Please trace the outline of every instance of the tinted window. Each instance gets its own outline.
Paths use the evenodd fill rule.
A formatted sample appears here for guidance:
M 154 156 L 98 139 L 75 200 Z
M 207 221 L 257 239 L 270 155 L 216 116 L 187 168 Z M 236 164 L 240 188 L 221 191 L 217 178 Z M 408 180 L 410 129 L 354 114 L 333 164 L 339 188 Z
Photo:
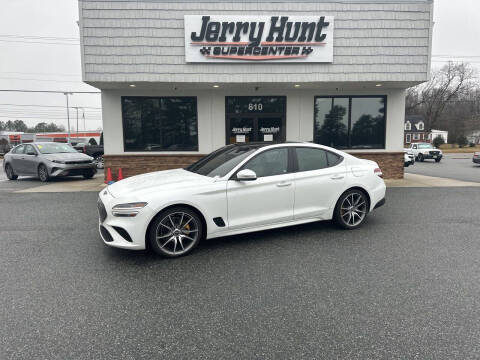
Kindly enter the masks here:
M 201 159 L 187 168 L 185 169 L 187 170 L 201 175 L 213 177 L 218 176 L 222 177 L 229 173 L 236 166 L 243 160 L 259 148 L 255 147 L 247 146 L 226 146 L 212 153 Z
M 337 165 L 342 159 L 343 158 L 339 155 L 333 153 L 329 151 L 327 151 L 327 158 L 329 167 Z
M 369 96 L 361 97 L 345 96 L 343 97 L 316 97 L 314 108 L 314 142 L 336 148 L 379 149 L 385 148 L 386 96 L 373 97 Z
M 13 153 L 18 154 L 19 154 L 23 153 L 24 149 L 24 147 L 25 146 L 21 145 L 17 147 L 16 147 L 13 152 Z
M 197 101 L 195 97 L 122 97 L 122 109 L 124 140 L 124 147 L 125 151 L 198 151 L 197 112 Z
M 26 144 L 24 153 L 26 154 L 30 152 L 32 153 L 36 153 L 36 152 L 33 146 L 31 145 L 27 145 Z
M 76 153 L 78 152 L 74 148 L 67 144 L 57 143 L 41 143 L 36 145 L 41 153 L 44 154 L 65 153 Z
M 328 167 L 327 156 L 327 152 L 321 149 L 307 148 L 296 148 L 298 168 L 298 171 L 307 171 L 321 169 Z
M 268 150 L 259 154 L 242 167 L 245 169 L 250 169 L 256 173 L 257 177 L 261 177 L 277 175 L 284 174 L 288 172 L 288 148 L 279 148 L 277 149 Z

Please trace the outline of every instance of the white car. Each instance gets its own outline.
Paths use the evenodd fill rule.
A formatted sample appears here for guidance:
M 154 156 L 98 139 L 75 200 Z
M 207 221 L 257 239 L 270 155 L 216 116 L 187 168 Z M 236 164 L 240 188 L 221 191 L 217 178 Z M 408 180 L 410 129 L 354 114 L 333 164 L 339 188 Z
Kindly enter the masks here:
M 404 167 L 407 167 L 414 164 L 415 162 L 415 156 L 412 151 L 409 150 L 411 149 L 404 149 Z
M 431 143 L 412 143 L 409 149 L 414 155 L 416 161 L 422 162 L 426 159 L 433 159 L 436 163 L 440 162 L 443 156 L 443 152 L 439 149 L 434 147 Z
M 100 234 L 105 244 L 119 248 L 139 250 L 149 248 L 164 256 L 175 257 L 188 253 L 203 239 L 276 228 L 322 220 L 333 220 L 345 229 L 354 229 L 361 225 L 369 212 L 385 203 L 385 186 L 380 168 L 374 161 L 359 159 L 346 153 L 324 146 L 308 143 L 285 143 L 279 144 L 250 143 L 225 146 L 206 156 L 187 168 L 154 172 L 131 177 L 113 184 L 100 192 L 98 202 Z

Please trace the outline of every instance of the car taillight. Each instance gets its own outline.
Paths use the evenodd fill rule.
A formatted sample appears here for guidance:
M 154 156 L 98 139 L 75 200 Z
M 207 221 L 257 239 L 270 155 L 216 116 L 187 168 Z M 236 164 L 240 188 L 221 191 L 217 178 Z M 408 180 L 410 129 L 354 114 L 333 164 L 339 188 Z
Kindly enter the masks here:
M 475 152 L 474 155 L 474 157 L 480 157 L 480 152 Z
M 374 174 L 382 178 L 383 178 L 383 174 L 381 169 L 379 168 L 375 168 L 374 170 Z

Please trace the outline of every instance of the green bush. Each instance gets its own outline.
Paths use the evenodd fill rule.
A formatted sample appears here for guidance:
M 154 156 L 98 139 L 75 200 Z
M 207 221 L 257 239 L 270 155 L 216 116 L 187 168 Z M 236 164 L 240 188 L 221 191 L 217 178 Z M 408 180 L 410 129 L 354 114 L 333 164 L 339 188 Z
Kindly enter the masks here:
M 433 142 L 432 142 L 435 147 L 438 148 L 442 145 L 445 144 L 444 138 L 442 136 L 438 135 L 433 139 Z
M 468 143 L 468 139 L 464 135 L 460 135 L 457 139 L 457 143 L 461 149 L 462 148 L 465 147 Z

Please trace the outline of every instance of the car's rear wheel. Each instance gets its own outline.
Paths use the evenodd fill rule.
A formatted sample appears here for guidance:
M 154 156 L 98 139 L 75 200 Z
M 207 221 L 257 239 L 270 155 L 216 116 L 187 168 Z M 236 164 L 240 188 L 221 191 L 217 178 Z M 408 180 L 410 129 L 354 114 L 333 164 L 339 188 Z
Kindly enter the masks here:
M 83 177 L 86 179 L 91 179 L 95 174 L 95 172 L 91 169 L 86 170 L 83 174 Z
M 200 218 L 195 212 L 188 208 L 179 206 L 170 208 L 160 213 L 155 219 L 150 227 L 149 234 L 149 242 L 151 247 L 156 253 L 166 257 L 176 257 L 184 255 L 192 251 L 198 244 L 203 236 L 203 224 Z
M 346 229 L 354 229 L 360 226 L 364 221 L 368 212 L 368 201 L 367 197 L 363 191 L 356 189 L 352 189 L 343 194 L 338 201 L 334 211 L 334 219 L 337 224 Z
M 45 165 L 41 164 L 38 168 L 38 175 L 39 179 L 43 182 L 47 182 L 49 179 L 48 169 L 47 169 Z
M 436 161 L 437 163 L 441 161 L 441 159 L 435 159 L 435 163 Z
M 19 177 L 16 175 L 15 176 L 13 169 L 10 164 L 6 164 L 5 169 L 6 174 L 8 179 L 11 180 L 15 180 Z

